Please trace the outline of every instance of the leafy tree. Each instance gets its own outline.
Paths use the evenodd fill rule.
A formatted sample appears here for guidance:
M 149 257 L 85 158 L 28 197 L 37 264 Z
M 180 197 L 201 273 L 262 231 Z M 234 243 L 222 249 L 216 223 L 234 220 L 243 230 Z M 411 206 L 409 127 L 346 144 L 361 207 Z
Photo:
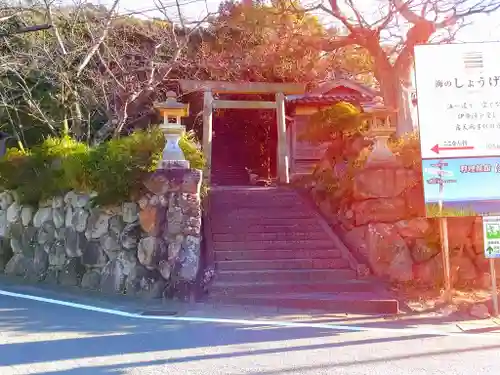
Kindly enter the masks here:
M 199 55 L 199 66 L 204 79 L 243 81 L 278 82 L 301 82 L 313 86 L 324 80 L 335 78 L 339 75 L 358 78 L 368 77 L 371 70 L 371 58 L 359 48 L 351 46 L 335 51 L 335 56 L 326 56 L 323 50 L 323 40 L 334 36 L 337 30 L 324 28 L 317 18 L 309 14 L 296 2 L 288 0 L 277 0 L 269 3 L 258 2 L 251 7 L 232 1 L 221 4 L 218 14 L 203 33 L 203 40 Z M 243 114 L 243 110 L 229 110 L 217 113 L 215 125 L 216 137 L 231 127 L 231 139 L 224 143 L 234 143 L 240 141 L 240 145 L 235 145 L 235 153 L 246 146 L 246 155 L 248 166 L 263 177 L 272 173 L 275 163 L 275 154 L 269 152 L 276 147 L 276 116 L 272 111 L 251 111 Z M 252 96 L 251 99 L 274 100 L 272 95 Z M 237 95 L 227 99 L 248 99 L 243 95 Z
M 200 52 L 202 63 L 212 79 L 228 80 L 270 81 L 274 82 L 289 81 L 309 82 L 322 77 L 328 68 L 328 60 L 321 58 L 319 47 L 321 39 L 325 36 L 325 31 L 316 18 L 299 11 L 295 12 L 289 12 L 285 1 L 274 1 L 271 5 L 257 4 L 252 7 L 230 1 L 221 4 L 218 16 L 207 30 L 212 36 L 204 45 Z
M 314 83 L 327 78 L 333 73 L 352 73 L 370 70 L 370 63 L 365 54 L 354 48 L 339 50 L 333 59 L 324 55 L 322 41 L 326 38 L 335 34 L 336 30 L 326 30 L 316 17 L 308 14 L 297 2 L 288 0 L 273 0 L 271 4 L 257 3 L 251 7 L 232 1 L 227 1 L 221 4 L 218 15 L 205 32 L 211 36 L 204 42 L 200 52 L 200 66 L 204 67 L 209 78 L 223 80 L 237 80 L 283 82 L 297 82 Z
M 347 102 L 340 102 L 325 109 L 317 112 L 311 116 L 310 123 L 303 134 L 299 134 L 300 139 L 309 141 L 314 144 L 326 144 L 327 148 L 321 159 L 314 167 L 311 173 L 300 178 L 296 183 L 305 187 L 314 187 L 313 196 L 317 199 L 323 200 L 328 198 L 333 207 L 337 208 L 349 200 L 352 194 L 352 185 L 354 172 L 361 162 L 360 155 L 368 144 L 363 135 L 367 127 L 367 123 L 359 107 Z

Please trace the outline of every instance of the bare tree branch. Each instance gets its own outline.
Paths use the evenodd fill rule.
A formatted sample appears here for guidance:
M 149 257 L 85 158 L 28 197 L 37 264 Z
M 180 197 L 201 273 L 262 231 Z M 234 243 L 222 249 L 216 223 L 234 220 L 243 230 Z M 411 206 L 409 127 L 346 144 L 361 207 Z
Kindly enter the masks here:
M 59 46 L 63 55 L 67 55 L 67 51 L 58 29 L 57 24 L 54 19 L 51 4 L 52 3 L 46 0 L 45 1 L 45 3 L 47 11 L 47 15 L 51 24 L 53 27 L 54 33 L 59 44 Z
M 83 71 L 98 49 L 105 39 L 108 34 L 109 28 L 111 24 L 113 14 L 115 10 L 119 3 L 119 0 L 114 0 L 114 1 L 110 9 L 106 18 L 104 28 L 100 37 L 92 47 L 87 55 L 77 69 L 76 76 L 79 77 Z

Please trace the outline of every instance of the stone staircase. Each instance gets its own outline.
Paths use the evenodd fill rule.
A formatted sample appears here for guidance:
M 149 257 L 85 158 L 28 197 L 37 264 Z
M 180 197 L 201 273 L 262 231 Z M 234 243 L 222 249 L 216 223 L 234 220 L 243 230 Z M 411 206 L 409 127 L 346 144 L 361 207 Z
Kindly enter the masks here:
M 242 147 L 237 144 L 232 144 L 230 137 L 226 134 L 222 133 L 214 137 L 212 158 L 211 163 L 211 186 L 244 186 L 249 185 L 249 176 L 246 170 L 245 156 Z
M 211 185 L 216 186 L 229 186 L 227 185 L 245 186 L 249 185 L 249 177 L 244 165 L 235 164 L 231 165 L 226 165 L 223 167 L 219 167 L 217 162 L 215 163 L 212 169 L 212 174 Z
M 216 276 L 209 292 L 212 301 L 234 304 L 274 306 L 281 308 L 319 309 L 335 312 L 366 313 L 396 313 L 398 309 L 397 301 L 384 294 L 381 283 L 371 278 L 358 279 L 355 261 L 338 239 L 325 225 L 321 218 L 298 193 L 291 189 L 278 187 L 228 187 L 213 188 L 210 194 L 209 212 L 205 224 L 205 233 L 208 253 L 216 268 Z

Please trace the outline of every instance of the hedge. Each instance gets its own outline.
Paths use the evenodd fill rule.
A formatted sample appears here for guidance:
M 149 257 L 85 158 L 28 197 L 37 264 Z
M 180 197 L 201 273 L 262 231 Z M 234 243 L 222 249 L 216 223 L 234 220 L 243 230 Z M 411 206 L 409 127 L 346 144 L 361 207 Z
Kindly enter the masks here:
M 96 192 L 95 203 L 101 205 L 112 205 L 128 200 L 136 200 L 140 195 L 143 188 L 142 182 L 146 174 L 154 170 L 160 158 L 165 142 L 163 134 L 158 127 L 153 129 L 137 131 L 128 136 L 111 140 L 93 147 L 68 137 L 48 138 L 41 144 L 29 150 L 10 148 L 0 160 L 0 189 L 15 191 L 21 204 L 36 204 L 40 201 L 74 190 L 83 193 Z M 204 161 L 200 148 L 191 133 L 186 133 L 180 141 L 180 145 L 192 168 L 204 169 Z

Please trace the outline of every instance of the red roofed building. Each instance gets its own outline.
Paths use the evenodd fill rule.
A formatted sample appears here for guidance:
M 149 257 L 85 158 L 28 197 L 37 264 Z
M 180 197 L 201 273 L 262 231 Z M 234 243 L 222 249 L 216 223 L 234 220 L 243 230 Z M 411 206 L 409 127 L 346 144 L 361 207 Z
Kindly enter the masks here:
M 308 124 L 310 116 L 318 111 L 329 107 L 340 102 L 348 102 L 360 106 L 362 110 L 367 109 L 374 105 L 380 100 L 379 93 L 375 90 L 365 85 L 351 80 L 342 79 L 321 83 L 317 88 L 303 95 L 289 95 L 286 99 L 289 124 L 287 134 L 290 153 L 290 173 L 291 177 L 302 174 L 308 173 L 312 168 L 321 158 L 327 146 L 317 146 L 305 141 L 300 141 L 296 138 Z

